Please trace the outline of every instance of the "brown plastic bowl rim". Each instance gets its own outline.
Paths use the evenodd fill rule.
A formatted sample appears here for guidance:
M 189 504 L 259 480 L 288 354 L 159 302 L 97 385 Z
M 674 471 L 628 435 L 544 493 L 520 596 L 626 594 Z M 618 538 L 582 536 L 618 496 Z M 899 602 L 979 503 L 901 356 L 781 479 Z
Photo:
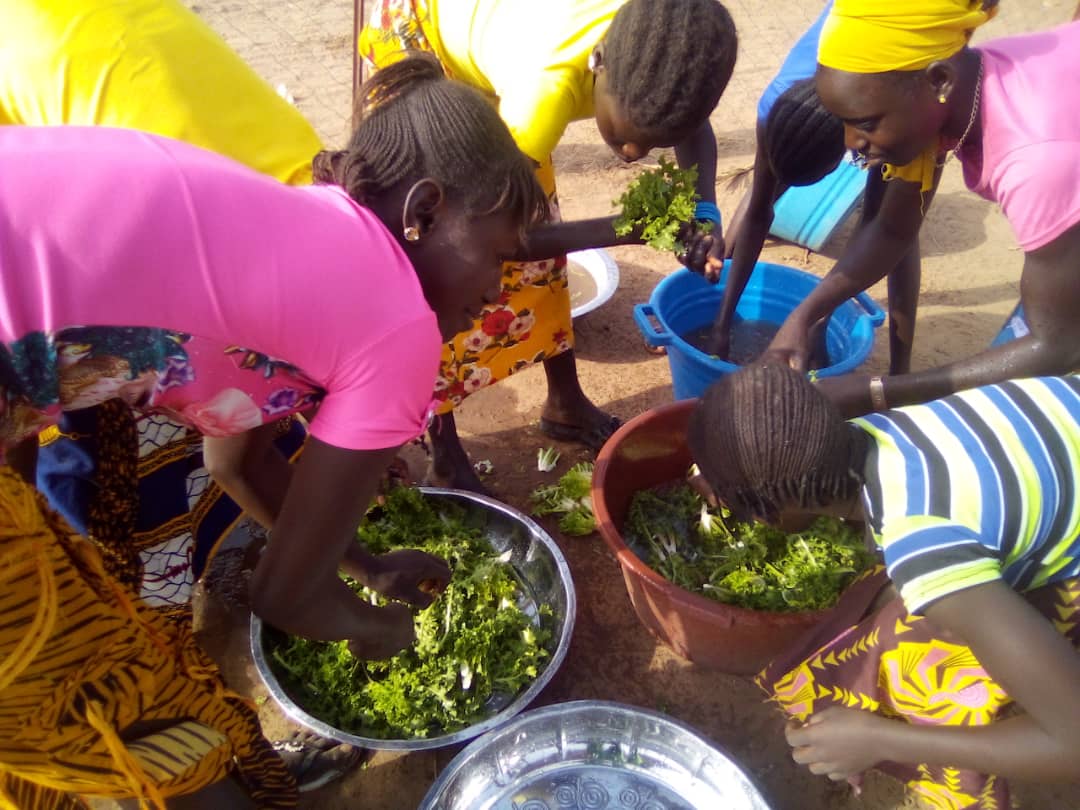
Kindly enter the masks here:
M 624 423 L 606 442 L 597 456 L 591 486 L 594 514 L 599 533 L 617 559 L 625 574 L 628 571 L 654 589 L 662 592 L 681 609 L 712 618 L 727 617 L 742 621 L 760 621 L 765 618 L 772 625 L 796 624 L 804 625 L 825 615 L 830 608 L 808 611 L 771 611 L 741 607 L 716 601 L 684 589 L 659 574 L 636 555 L 625 542 L 610 513 L 603 495 L 605 479 L 618 447 L 625 438 L 639 428 L 643 423 L 660 415 L 691 409 L 697 404 L 698 399 L 687 399 L 659 406 L 644 412 Z

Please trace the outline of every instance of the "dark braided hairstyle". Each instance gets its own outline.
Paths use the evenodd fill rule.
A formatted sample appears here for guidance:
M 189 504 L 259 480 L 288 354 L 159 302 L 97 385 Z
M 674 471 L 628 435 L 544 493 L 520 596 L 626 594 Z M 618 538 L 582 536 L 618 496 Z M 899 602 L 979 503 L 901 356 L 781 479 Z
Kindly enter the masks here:
M 549 217 L 549 203 L 535 176 L 533 162 L 520 151 L 494 106 L 476 90 L 447 78 L 435 57 L 417 51 L 384 68 L 361 86 L 357 100 L 358 124 L 345 150 L 320 152 L 313 161 L 314 182 L 341 185 L 356 202 L 367 205 L 403 183 L 411 183 L 427 176 L 439 181 L 449 200 L 462 205 L 466 216 L 481 217 L 504 209 L 515 213 L 522 229 Z
M 803 375 L 783 365 L 749 366 L 722 378 L 708 389 L 691 416 L 687 436 L 694 459 L 718 498 L 740 518 L 757 517 L 767 521 L 775 519 L 785 506 L 814 507 L 854 497 L 863 483 L 862 472 L 869 444 L 867 433 L 845 421 L 832 403 Z
M 604 39 L 603 60 L 610 92 L 634 127 L 648 133 L 687 132 L 699 126 L 715 108 L 732 74 L 736 58 L 737 38 L 734 23 L 727 9 L 716 0 L 629 0 L 616 14 Z
M 789 186 L 805 186 L 816 182 L 837 167 L 845 152 L 843 123 L 825 108 L 817 94 L 812 78 L 794 84 L 778 97 L 768 115 L 765 126 L 765 148 L 774 174 L 781 184 Z

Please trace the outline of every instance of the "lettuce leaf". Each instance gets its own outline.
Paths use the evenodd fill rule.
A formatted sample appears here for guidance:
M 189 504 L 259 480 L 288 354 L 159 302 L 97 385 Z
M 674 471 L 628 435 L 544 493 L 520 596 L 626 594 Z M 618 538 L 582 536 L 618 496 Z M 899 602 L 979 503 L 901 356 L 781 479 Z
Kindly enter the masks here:
M 542 605 L 535 620 L 522 610 L 523 593 L 512 568 L 494 551 L 478 526 L 470 525 L 466 511 L 454 505 L 430 501 L 413 488 L 393 489 L 382 506 L 374 508 L 357 535 L 373 555 L 404 547 L 418 548 L 446 559 L 454 572 L 448 587 L 429 608 L 415 613 L 417 642 L 388 661 L 362 661 L 351 655 L 346 642 L 321 642 L 288 636 L 266 627 L 265 642 L 273 670 L 291 697 L 309 713 L 335 727 L 364 736 L 388 739 L 420 738 L 456 731 L 491 715 L 491 701 L 513 697 L 535 679 L 550 655 L 551 633 L 544 618 L 551 615 L 550 606 Z M 378 597 L 352 581 L 355 591 L 376 602 Z

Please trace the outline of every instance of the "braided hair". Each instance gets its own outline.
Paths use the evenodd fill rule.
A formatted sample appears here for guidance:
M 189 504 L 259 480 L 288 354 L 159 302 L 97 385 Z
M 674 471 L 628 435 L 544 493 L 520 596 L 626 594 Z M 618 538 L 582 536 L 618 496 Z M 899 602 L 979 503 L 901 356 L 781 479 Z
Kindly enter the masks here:
M 361 86 L 357 101 L 357 126 L 345 150 L 320 152 L 313 161 L 314 182 L 341 185 L 356 202 L 368 205 L 400 185 L 430 176 L 441 184 L 448 199 L 462 205 L 466 216 L 479 217 L 505 210 L 515 213 L 521 228 L 549 218 L 549 202 L 535 177 L 533 162 L 520 151 L 494 106 L 476 90 L 447 78 L 436 58 L 415 50 L 381 70 Z
M 765 148 L 774 174 L 780 183 L 787 186 L 805 186 L 816 182 L 837 167 L 845 152 L 843 123 L 825 108 L 817 94 L 812 78 L 794 84 L 778 97 L 767 117 L 765 127 Z
M 633 125 L 643 132 L 687 132 L 699 126 L 715 108 L 732 74 L 736 58 L 737 38 L 734 23 L 727 9 L 718 0 L 629 0 L 616 14 L 605 37 L 604 61 L 608 84 L 613 97 Z
M 749 366 L 723 377 L 709 388 L 691 416 L 687 435 L 692 455 L 716 495 L 738 518 L 756 517 L 770 522 L 787 506 L 814 507 L 855 497 L 863 483 L 862 471 L 868 447 L 868 434 L 843 419 L 837 409 L 805 376 L 783 365 Z

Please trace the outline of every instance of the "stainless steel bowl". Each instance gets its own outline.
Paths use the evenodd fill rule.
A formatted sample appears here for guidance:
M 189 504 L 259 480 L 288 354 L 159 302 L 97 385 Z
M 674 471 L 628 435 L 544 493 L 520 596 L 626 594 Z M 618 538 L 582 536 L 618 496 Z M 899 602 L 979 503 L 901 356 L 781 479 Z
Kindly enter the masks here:
M 602 701 L 575 701 L 532 710 L 470 744 L 454 758 L 430 789 L 417 810 L 770 810 L 765 799 L 738 765 L 690 728 L 661 714 L 618 703 Z
M 515 696 L 492 700 L 490 715 L 483 720 L 456 732 L 420 739 L 387 739 L 366 737 L 335 728 L 306 712 L 289 697 L 270 668 L 262 643 L 262 622 L 256 617 L 251 617 L 250 644 L 255 666 L 271 697 L 287 716 L 318 734 L 343 743 L 384 750 L 424 750 L 460 743 L 500 727 L 525 708 L 552 678 L 562 664 L 569 646 L 576 615 L 576 600 L 574 586 L 566 560 L 554 541 L 537 523 L 513 508 L 488 497 L 465 491 L 431 487 L 419 487 L 426 497 L 454 502 L 467 508 L 470 520 L 481 526 L 496 552 L 509 553 L 508 564 L 514 568 L 523 587 L 525 600 L 523 607 L 538 622 L 544 622 L 551 630 L 551 655 L 545 667 L 529 687 Z M 543 603 L 550 604 L 552 611 L 550 617 L 540 615 L 536 609 Z

